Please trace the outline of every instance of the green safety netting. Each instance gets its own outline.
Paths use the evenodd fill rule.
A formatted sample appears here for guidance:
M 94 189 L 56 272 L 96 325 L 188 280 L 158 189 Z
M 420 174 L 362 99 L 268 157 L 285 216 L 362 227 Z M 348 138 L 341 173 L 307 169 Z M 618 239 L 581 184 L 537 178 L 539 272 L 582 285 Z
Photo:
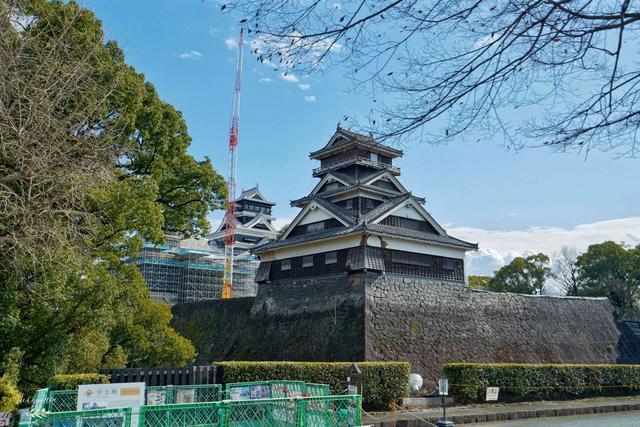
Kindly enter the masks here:
M 361 396 L 350 395 L 344 396 L 306 397 L 252 400 L 242 400 L 202 403 L 143 406 L 134 415 L 131 408 L 48 413 L 32 418 L 30 426 L 71 427 L 85 426 L 98 427 L 130 427 L 137 416 L 137 426 L 142 427 L 176 427 L 199 426 L 222 427 L 338 427 L 359 426 L 361 422 Z

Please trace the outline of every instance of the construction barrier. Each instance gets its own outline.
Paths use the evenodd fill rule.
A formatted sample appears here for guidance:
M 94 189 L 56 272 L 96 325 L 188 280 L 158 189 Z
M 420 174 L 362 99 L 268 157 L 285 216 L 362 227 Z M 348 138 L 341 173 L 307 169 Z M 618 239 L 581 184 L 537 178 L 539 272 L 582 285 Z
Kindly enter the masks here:
M 203 403 L 142 406 L 139 412 L 137 426 L 142 427 L 182 427 L 199 426 L 222 427 L 346 427 L 361 425 L 361 396 L 357 395 L 304 397 L 255 400 L 241 400 Z M 45 413 L 40 417 L 34 417 L 31 421 L 30 426 L 56 427 L 60 426 L 125 427 L 132 426 L 132 408 L 113 409 L 49 413 Z

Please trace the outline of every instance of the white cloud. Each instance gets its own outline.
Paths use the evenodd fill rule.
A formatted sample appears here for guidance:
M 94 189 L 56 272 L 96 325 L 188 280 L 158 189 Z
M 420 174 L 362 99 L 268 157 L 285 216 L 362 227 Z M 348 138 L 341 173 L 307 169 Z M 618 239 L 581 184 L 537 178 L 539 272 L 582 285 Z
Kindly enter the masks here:
M 305 96 L 304 99 L 307 102 L 313 103 L 316 102 L 316 97 L 314 96 Z
M 284 72 L 280 74 L 280 78 L 288 82 L 297 83 L 299 80 L 294 74 L 290 73 L 284 73 Z
M 298 86 L 301 90 L 305 90 L 305 91 L 310 89 L 311 88 L 310 84 L 299 84 Z
M 215 27 L 209 27 L 208 32 L 209 34 L 213 36 L 221 32 L 222 30 L 222 29 Z
M 640 217 L 630 217 L 584 224 L 568 229 L 556 227 L 534 227 L 524 230 L 500 231 L 490 230 L 468 227 L 454 227 L 447 230 L 451 235 L 472 242 L 478 242 L 480 247 L 479 251 L 467 253 L 467 270 L 470 275 L 480 274 L 489 275 L 518 256 L 526 256 L 536 253 L 542 252 L 552 257 L 560 251 L 563 246 L 574 247 L 579 253 L 585 251 L 589 245 L 609 240 L 635 245 L 640 243 Z
M 273 222 L 273 226 L 278 230 L 280 230 L 288 225 L 292 222 L 293 218 L 276 218 Z
M 259 83 L 269 83 L 273 80 L 272 79 L 268 77 L 264 77 L 259 79 Z
M 229 38 L 224 41 L 224 42 L 228 49 L 231 50 L 237 49 L 238 45 L 238 40 L 234 38 Z
M 476 41 L 473 47 L 477 49 L 485 46 L 497 40 L 498 36 L 493 33 L 490 35 L 488 35 L 480 38 L 476 40 Z
M 304 38 L 299 32 L 291 32 L 288 37 L 280 38 L 262 34 L 248 41 L 252 52 L 260 57 L 263 64 L 273 68 L 291 70 L 294 65 L 303 63 L 308 65 L 317 66 L 316 62 L 327 49 L 331 52 L 338 52 L 342 50 L 342 45 L 336 42 L 326 39 L 319 40 L 314 42 Z M 302 51 L 304 55 L 296 55 Z
M 181 59 L 198 59 L 202 57 L 202 53 L 196 50 L 192 50 L 190 51 L 184 52 L 178 55 Z
M 342 4 L 337 2 L 332 4 L 332 9 L 337 10 L 342 10 Z

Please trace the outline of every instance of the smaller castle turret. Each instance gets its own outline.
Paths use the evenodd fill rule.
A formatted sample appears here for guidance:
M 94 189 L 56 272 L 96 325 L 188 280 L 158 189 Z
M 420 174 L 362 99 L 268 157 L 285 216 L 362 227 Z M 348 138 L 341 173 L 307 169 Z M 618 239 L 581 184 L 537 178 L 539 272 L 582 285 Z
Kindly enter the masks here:
M 263 244 L 273 240 L 277 237 L 277 231 L 273 225 L 272 207 L 276 204 L 270 201 L 261 193 L 258 184 L 256 186 L 247 190 L 243 190 L 240 196 L 236 201 L 236 211 L 235 215 L 236 223 L 236 249 L 237 253 L 245 252 L 250 249 L 259 244 Z M 213 248 L 224 248 L 225 232 L 225 225 L 222 221 L 217 230 L 205 237 Z

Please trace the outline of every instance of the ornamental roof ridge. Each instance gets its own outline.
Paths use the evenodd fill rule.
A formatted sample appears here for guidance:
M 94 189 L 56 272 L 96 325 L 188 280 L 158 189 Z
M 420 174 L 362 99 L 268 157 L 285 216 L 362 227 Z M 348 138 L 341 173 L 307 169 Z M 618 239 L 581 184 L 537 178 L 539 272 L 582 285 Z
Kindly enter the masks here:
M 269 201 L 260 191 L 257 183 L 254 187 L 242 191 L 240 197 L 236 199 L 236 201 L 245 200 L 253 201 L 261 203 L 268 204 L 273 206 L 277 203 Z
M 346 139 L 346 142 L 338 144 L 339 145 L 352 144 L 350 143 L 362 144 L 382 150 L 383 150 L 394 157 L 400 157 L 403 155 L 403 151 L 375 141 L 372 135 L 367 136 L 338 126 L 336 131 L 329 140 L 325 146 L 318 150 L 312 152 L 308 155 L 312 158 L 325 152 L 327 152 L 337 148 L 336 143 L 340 137 Z

